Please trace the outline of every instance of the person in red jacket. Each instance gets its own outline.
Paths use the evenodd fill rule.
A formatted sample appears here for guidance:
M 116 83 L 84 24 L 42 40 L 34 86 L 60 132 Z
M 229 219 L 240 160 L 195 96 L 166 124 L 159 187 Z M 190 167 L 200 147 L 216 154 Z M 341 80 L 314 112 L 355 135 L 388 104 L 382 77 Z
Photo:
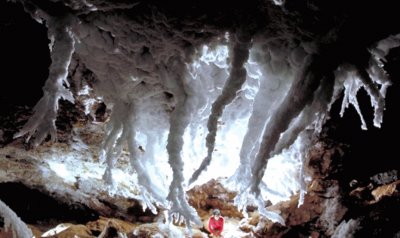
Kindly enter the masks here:
M 213 235 L 211 236 L 217 238 L 221 237 L 221 234 L 223 230 L 224 224 L 224 218 L 222 217 L 219 209 L 214 209 L 212 213 L 213 214 L 209 219 L 208 224 L 208 228 L 209 232 Z

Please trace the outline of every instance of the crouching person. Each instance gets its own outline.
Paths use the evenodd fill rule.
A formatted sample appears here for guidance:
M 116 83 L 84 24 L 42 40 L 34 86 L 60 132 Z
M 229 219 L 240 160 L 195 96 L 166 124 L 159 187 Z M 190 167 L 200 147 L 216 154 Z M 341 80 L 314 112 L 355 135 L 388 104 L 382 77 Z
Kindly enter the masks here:
M 223 237 L 221 236 L 224 226 L 224 218 L 222 217 L 219 209 L 214 209 L 212 213 L 212 215 L 209 219 L 208 224 L 208 229 L 212 236 L 212 237 L 217 238 Z

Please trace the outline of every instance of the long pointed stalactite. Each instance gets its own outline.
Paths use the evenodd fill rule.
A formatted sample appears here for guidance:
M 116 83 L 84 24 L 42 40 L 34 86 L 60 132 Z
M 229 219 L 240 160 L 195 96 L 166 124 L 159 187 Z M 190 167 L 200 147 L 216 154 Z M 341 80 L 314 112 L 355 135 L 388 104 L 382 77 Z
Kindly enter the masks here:
M 321 55 L 309 55 L 305 61 L 301 72 L 296 77 L 286 97 L 280 106 L 273 115 L 266 127 L 264 131 L 259 151 L 252 165 L 252 170 L 251 170 L 253 177 L 250 187 L 250 192 L 254 194 L 256 197 L 260 196 L 260 184 L 266 168 L 268 160 L 271 156 L 271 152 L 274 150 L 276 145 L 279 140 L 280 134 L 286 131 L 289 125 L 294 118 L 298 116 L 305 106 L 311 102 L 313 98 L 315 90 L 318 88 L 320 80 L 338 66 L 333 63 L 325 60 L 327 58 Z
M 306 130 L 306 127 L 316 122 L 315 129 L 320 130 L 323 123 L 325 119 L 325 113 L 328 109 L 329 104 L 332 98 L 334 90 L 334 78 L 333 74 L 329 74 L 322 78 L 320 84 L 318 88 L 315 92 L 312 102 L 307 104 L 298 117 L 294 119 L 289 129 L 282 134 L 271 155 L 272 156 L 279 154 L 285 149 L 292 145 L 302 131 Z
M 260 85 L 254 100 L 251 114 L 249 118 L 246 133 L 243 138 L 242 144 L 239 155 L 240 157 L 240 163 L 233 176 L 228 179 L 229 186 L 237 187 L 242 185 L 247 186 L 242 181 L 248 181 L 250 177 L 250 162 L 254 159 L 255 155 L 259 149 L 260 143 L 260 138 L 267 122 L 276 108 L 281 102 L 283 97 L 286 93 L 288 88 L 291 83 L 292 74 L 291 70 L 276 70 L 277 66 L 284 69 L 286 68 L 288 58 L 285 53 L 277 53 L 278 50 L 274 42 L 266 45 L 256 46 L 255 50 L 260 61 L 263 78 L 260 79 Z M 303 61 L 302 57 L 304 50 L 299 48 L 294 55 L 298 58 L 297 61 Z
M 220 95 L 212 105 L 211 112 L 207 124 L 208 133 L 206 139 L 207 155 L 202 162 L 199 168 L 195 171 L 190 179 L 189 183 L 193 183 L 200 176 L 201 172 L 207 169 L 212 159 L 212 155 L 215 148 L 215 143 L 219 119 L 221 118 L 224 108 L 234 100 L 239 90 L 240 90 L 246 79 L 246 70 L 244 66 L 248 59 L 251 46 L 251 36 L 244 32 L 237 32 L 234 36 L 232 52 L 232 60 L 230 72 L 230 75 L 225 84 Z
M 70 18 L 67 17 L 59 19 L 48 16 L 47 17 L 49 32 L 49 38 L 52 39 L 51 57 L 52 63 L 49 70 L 49 76 L 43 88 L 44 95 L 36 105 L 34 109 L 34 114 L 31 118 L 19 132 L 15 134 L 14 138 L 20 137 L 26 134 L 28 135 L 27 140 L 28 140 L 34 135 L 33 145 L 37 146 L 41 143 L 49 133 L 54 142 L 57 140 L 57 132 L 55 122 L 59 105 L 59 99 L 65 99 L 73 103 L 74 103 L 74 97 L 68 88 L 69 84 L 67 80 L 68 70 L 74 50 L 75 41 L 70 26 Z
M 175 76 L 171 76 L 171 72 L 166 72 L 166 81 L 177 101 L 174 109 L 170 116 L 170 128 L 166 147 L 168 154 L 168 161 L 172 169 L 173 177 L 167 198 L 171 203 L 169 214 L 171 219 L 175 219 L 180 222 L 184 221 L 189 228 L 192 226 L 192 223 L 201 224 L 201 223 L 194 208 L 189 205 L 186 197 L 184 184 L 185 180 L 183 175 L 184 163 L 181 154 L 184 142 L 183 137 L 185 130 L 190 123 L 191 117 L 193 112 L 191 108 L 188 90 L 189 85 L 185 85 L 184 74 L 185 71 L 181 68 L 179 68 L 180 62 L 176 60 L 171 63 L 171 65 L 174 69 L 181 71 Z

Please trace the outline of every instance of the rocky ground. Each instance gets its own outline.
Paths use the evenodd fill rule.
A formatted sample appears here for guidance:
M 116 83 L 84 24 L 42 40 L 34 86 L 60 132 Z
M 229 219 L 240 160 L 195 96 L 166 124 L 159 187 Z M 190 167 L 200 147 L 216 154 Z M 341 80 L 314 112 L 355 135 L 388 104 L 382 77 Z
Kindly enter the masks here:
M 244 215 L 234 206 L 233 201 L 236 194 L 223 186 L 224 179 L 212 180 L 201 186 L 196 186 L 186 193 L 190 203 L 197 211 L 203 222 L 203 226 L 194 228 L 192 237 L 208 237 L 207 221 L 213 208 L 219 208 L 226 220 L 224 237 L 350 237 L 398 237 L 400 224 L 394 209 L 400 204 L 400 182 L 397 169 L 377 174 L 364 181 L 353 180 L 346 184 L 341 179 L 342 170 L 340 163 L 346 148 L 328 140 L 320 140 L 310 149 L 307 163 L 308 173 L 313 175 L 302 205 L 298 205 L 299 194 L 294 194 L 290 200 L 270 206 L 267 201 L 268 209 L 280 212 L 286 223 L 285 226 L 275 223 L 260 217 L 255 207 L 248 207 Z M 72 184 L 59 179 L 52 173 L 48 162 L 36 160 L 23 154 L 24 149 L 14 142 L 2 147 L 0 153 L 1 188 L 0 197 L 7 204 L 28 224 L 36 237 L 56 237 L 61 238 L 84 237 L 174 237 L 186 232 L 183 226 L 166 223 L 161 208 L 156 216 L 148 210 L 143 211 L 138 201 L 108 194 L 100 188 L 96 191 L 81 187 L 86 182 L 75 180 Z M 0 237 L 12 237 L 12 233 L 1 228 Z M 46 186 L 50 178 L 53 186 Z M 46 153 L 46 146 L 42 146 L 42 152 Z M 50 175 L 44 176 L 46 169 Z M 91 201 L 84 201 L 85 197 Z

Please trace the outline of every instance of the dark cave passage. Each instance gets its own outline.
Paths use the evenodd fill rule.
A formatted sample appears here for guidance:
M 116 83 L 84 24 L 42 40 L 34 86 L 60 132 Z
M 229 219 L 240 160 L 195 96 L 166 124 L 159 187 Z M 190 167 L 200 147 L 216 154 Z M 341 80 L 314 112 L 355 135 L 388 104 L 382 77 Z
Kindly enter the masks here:
M 99 216 L 97 212 L 88 208 L 83 205 L 70 205 L 66 203 L 62 203 L 38 190 L 29 188 L 20 183 L 0 183 L 0 199 L 18 215 L 25 223 L 32 224 L 45 225 L 43 226 L 57 224 L 65 222 L 78 223 L 84 224 L 89 221 L 97 220 Z
M 51 62 L 48 42 L 47 29 L 44 25 L 37 22 L 24 12 L 21 5 L 5 1 L 0 2 L 0 39 L 1 63 L 2 61 L 1 69 L 3 77 L 2 81 L 7 83 L 7 87 L 0 87 L 0 105 L 3 109 L 2 112 L 7 112 L 9 108 L 16 105 L 27 106 L 33 107 L 43 94 L 41 89 L 48 75 L 48 69 Z

